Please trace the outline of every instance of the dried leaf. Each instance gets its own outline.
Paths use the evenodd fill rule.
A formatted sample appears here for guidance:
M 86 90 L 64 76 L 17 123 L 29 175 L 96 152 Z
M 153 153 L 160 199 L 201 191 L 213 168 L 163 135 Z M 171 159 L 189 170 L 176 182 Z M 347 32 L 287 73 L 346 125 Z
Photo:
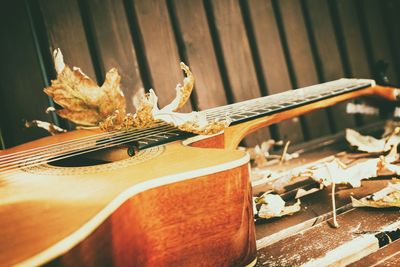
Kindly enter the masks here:
M 390 150 L 392 146 L 397 146 L 400 142 L 400 137 L 398 135 L 400 128 L 397 127 L 387 138 L 377 139 L 371 136 L 364 136 L 360 134 L 354 130 L 350 129 L 346 129 L 346 139 L 350 145 L 356 147 L 360 151 L 371 153 L 379 153 L 386 152 Z
M 185 64 L 181 63 L 181 67 L 185 72 L 187 76 L 184 80 L 184 86 L 178 85 L 176 89 L 177 95 L 175 99 L 168 105 L 161 109 L 158 108 L 158 98 L 153 89 L 150 89 L 148 93 L 144 93 L 144 90 L 140 90 L 133 98 L 136 111 L 137 112 L 133 115 L 128 114 L 129 119 L 126 118 L 121 121 L 119 116 L 112 116 L 106 120 L 107 124 L 102 124 L 101 128 L 108 130 L 123 127 L 130 127 L 141 128 L 150 127 L 160 122 L 165 122 L 174 126 L 183 131 L 186 131 L 198 134 L 214 134 L 219 132 L 230 125 L 230 121 L 229 117 L 222 121 L 215 120 L 213 121 L 208 121 L 205 113 L 200 112 L 182 113 L 177 112 L 187 101 L 193 88 L 194 78 L 188 67 Z
M 371 178 L 377 176 L 378 166 L 380 159 L 371 159 L 354 165 L 349 167 L 345 166 L 343 163 L 336 159 L 334 161 L 321 164 L 311 171 L 312 173 L 312 178 L 325 186 L 333 184 L 344 184 L 348 183 L 355 187 L 361 186 L 361 180 Z
M 34 127 L 42 128 L 49 132 L 51 135 L 55 135 L 57 134 L 66 132 L 66 130 L 59 127 L 58 126 L 51 123 L 38 120 L 34 120 L 30 121 L 25 121 L 25 127 L 29 128 Z
M 285 206 L 285 202 L 279 195 L 271 194 L 268 192 L 266 193 L 265 193 L 260 197 L 255 200 L 257 204 L 262 204 L 259 211 L 258 210 L 258 215 L 259 217 L 267 219 L 275 217 L 281 217 L 285 215 L 290 215 L 296 212 L 300 211 L 301 208 L 300 203 L 301 205 L 299 198 L 296 203 L 290 206 Z
M 58 115 L 79 125 L 90 126 L 96 126 L 108 117 L 118 111 L 121 117 L 125 116 L 125 101 L 124 96 L 120 88 L 120 77 L 116 69 L 111 69 L 106 75 L 105 81 L 101 87 L 83 73 L 80 69 L 74 68 L 73 70 L 68 66 L 64 64 L 63 57 L 59 49 L 54 51 L 54 55 L 55 67 L 58 74 L 57 79 L 52 81 L 51 86 L 44 89 L 44 92 L 51 97 L 59 105 L 64 108 L 56 111 Z
M 388 186 L 381 190 L 375 193 L 370 196 L 358 200 L 352 197 L 351 198 L 353 207 L 370 207 L 379 208 L 396 207 L 400 207 L 400 183 L 388 183 Z
M 174 100 L 171 103 L 164 107 L 164 110 L 172 111 L 175 112 L 182 108 L 188 100 L 190 96 L 193 89 L 194 83 L 195 80 L 193 75 L 188 66 L 186 66 L 182 61 L 180 64 L 181 69 L 185 72 L 186 76 L 184 80 L 184 85 L 178 84 L 176 88 L 176 96 Z
M 360 104 L 357 104 L 349 102 L 346 107 L 346 112 L 349 114 L 358 114 L 371 115 L 375 115 L 379 114 L 379 109 L 375 107 L 369 106 L 364 103 Z

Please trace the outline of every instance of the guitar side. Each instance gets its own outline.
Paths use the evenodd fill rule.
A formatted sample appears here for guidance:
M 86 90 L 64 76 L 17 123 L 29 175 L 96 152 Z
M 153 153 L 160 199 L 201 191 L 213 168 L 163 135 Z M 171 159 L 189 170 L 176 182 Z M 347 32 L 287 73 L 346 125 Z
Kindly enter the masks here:
M 0 245 L 0 265 L 10 265 L 17 264 L 29 266 L 42 264 L 76 266 L 223 266 L 244 266 L 255 262 L 256 253 L 251 196 L 251 189 L 248 179 L 248 157 L 244 152 L 189 147 L 177 142 L 165 146 L 155 157 L 135 162 L 134 158 L 125 166 L 88 172 L 69 174 L 63 168 L 59 168 L 60 173 L 20 172 L 14 177 L 1 177 L 0 194 L 0 235 L 4 241 Z

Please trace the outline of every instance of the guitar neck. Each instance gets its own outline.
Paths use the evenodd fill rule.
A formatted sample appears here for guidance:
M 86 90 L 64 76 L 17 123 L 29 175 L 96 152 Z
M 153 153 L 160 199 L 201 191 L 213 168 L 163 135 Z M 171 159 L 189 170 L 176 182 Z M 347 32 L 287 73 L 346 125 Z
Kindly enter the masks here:
M 249 123 L 253 122 L 262 126 L 254 126 L 253 129 L 267 126 L 266 121 L 262 120 L 262 124 L 258 123 L 261 118 L 267 118 L 279 114 L 285 114 L 285 116 L 280 116 L 281 120 L 288 119 L 311 111 L 315 109 L 320 108 L 363 95 L 369 95 L 374 94 L 382 96 L 390 100 L 396 100 L 398 93 L 398 89 L 377 86 L 374 80 L 366 79 L 346 79 L 344 78 L 333 81 L 307 87 L 292 90 L 272 95 L 240 102 L 203 111 L 205 113 L 208 120 L 224 120 L 228 115 L 232 122 L 230 128 L 245 123 Z M 164 136 L 160 133 L 145 140 L 139 140 L 139 147 L 141 149 L 169 142 L 194 136 L 194 134 L 183 132 L 175 129 Z M 275 119 L 268 124 L 280 122 Z M 300 114 L 297 110 L 302 107 Z M 173 136 L 167 135 L 172 134 Z
M 232 121 L 232 125 L 274 114 L 310 104 L 319 101 L 366 88 L 375 86 L 375 81 L 367 79 L 341 79 L 333 81 L 307 87 L 292 90 L 276 94 L 255 99 L 244 101 L 229 105 L 204 111 L 209 119 L 223 119 L 228 114 Z

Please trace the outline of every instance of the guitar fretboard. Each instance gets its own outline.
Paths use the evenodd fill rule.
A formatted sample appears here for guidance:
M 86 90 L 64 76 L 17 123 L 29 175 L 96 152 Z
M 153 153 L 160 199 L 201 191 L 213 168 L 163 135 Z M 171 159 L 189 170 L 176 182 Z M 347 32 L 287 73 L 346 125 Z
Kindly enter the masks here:
M 297 89 L 259 98 L 236 103 L 203 111 L 206 115 L 208 120 L 212 120 L 217 119 L 222 120 L 229 116 L 233 125 L 243 122 L 270 115 L 287 110 L 302 106 L 329 98 L 375 85 L 375 81 L 367 79 L 340 79 L 334 81 Z M 173 141 L 187 138 L 195 134 L 184 132 L 171 127 L 166 130 L 161 130 L 155 134 L 145 138 L 140 138 L 136 140 L 139 144 L 140 149 L 146 148 Z

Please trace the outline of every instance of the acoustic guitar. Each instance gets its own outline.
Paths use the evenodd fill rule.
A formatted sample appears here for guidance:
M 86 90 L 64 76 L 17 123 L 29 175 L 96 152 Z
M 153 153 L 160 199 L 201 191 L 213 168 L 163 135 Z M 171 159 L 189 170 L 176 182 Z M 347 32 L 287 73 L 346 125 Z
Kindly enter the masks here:
M 79 130 L 44 138 L 9 149 L 0 151 L 0 266 L 18 265 L 23 266 L 52 265 L 81 266 L 253 266 L 256 262 L 256 249 L 251 188 L 249 181 L 249 157 L 245 152 L 235 150 L 241 140 L 248 134 L 262 127 L 359 96 L 378 95 L 393 101 L 398 98 L 398 89 L 376 86 L 373 80 L 353 79 L 341 79 L 335 81 L 220 107 L 204 111 L 208 118 L 224 118 L 226 113 L 230 114 L 233 123 L 224 132 L 211 136 L 194 136 L 162 123 L 150 128 L 127 131 L 101 132 Z

